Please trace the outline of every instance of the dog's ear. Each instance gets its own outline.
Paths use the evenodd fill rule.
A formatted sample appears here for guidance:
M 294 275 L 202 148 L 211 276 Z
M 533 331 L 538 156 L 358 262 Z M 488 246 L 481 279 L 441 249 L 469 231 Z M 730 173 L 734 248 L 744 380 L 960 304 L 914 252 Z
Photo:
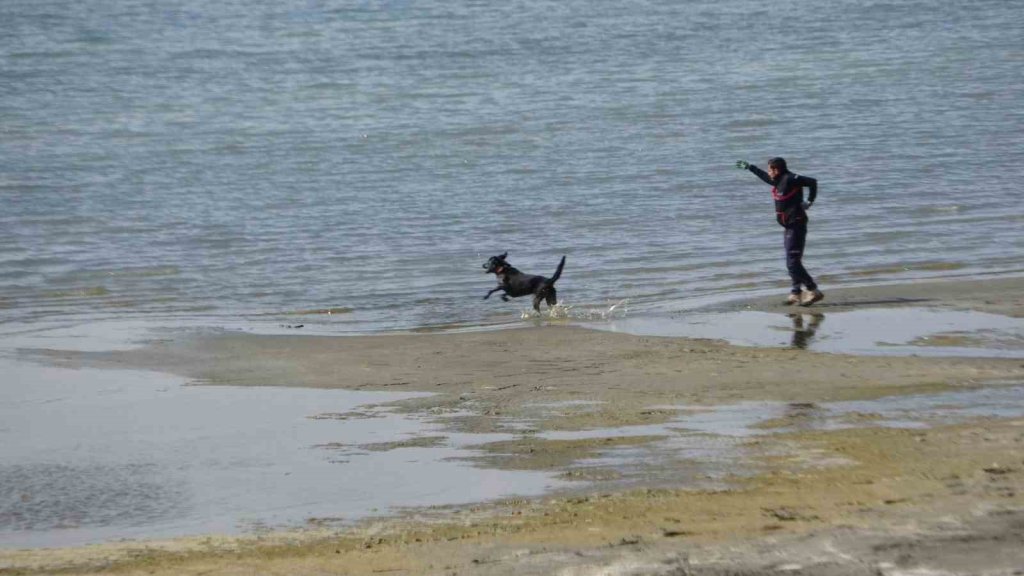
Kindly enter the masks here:
M 504 261 L 506 258 L 508 254 L 507 250 L 506 252 L 498 257 L 500 260 Z

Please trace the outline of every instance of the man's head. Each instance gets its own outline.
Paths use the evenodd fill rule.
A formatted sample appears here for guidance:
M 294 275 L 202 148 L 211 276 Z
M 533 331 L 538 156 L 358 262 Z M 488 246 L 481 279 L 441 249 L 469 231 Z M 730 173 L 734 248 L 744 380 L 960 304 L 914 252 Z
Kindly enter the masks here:
M 787 165 L 785 159 L 781 157 L 773 157 L 768 162 L 768 173 L 771 178 L 777 178 L 788 171 Z

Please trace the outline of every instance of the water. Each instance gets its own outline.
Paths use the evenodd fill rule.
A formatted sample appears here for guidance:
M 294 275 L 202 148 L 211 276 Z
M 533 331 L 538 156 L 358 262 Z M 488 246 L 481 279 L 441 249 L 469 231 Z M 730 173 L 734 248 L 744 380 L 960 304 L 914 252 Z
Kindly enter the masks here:
M 921 429 L 984 418 L 1018 418 L 1024 415 L 1024 387 L 1008 381 L 1008 385 L 931 394 L 890 397 L 874 400 L 834 402 L 818 404 L 767 402 L 752 402 L 715 406 L 661 406 L 656 408 L 679 411 L 680 415 L 664 424 L 642 425 L 580 431 L 551 431 L 539 435 L 547 440 L 569 440 L 634 436 L 663 436 L 658 440 L 641 445 L 612 448 L 594 457 L 575 462 L 570 466 L 585 478 L 587 472 L 615 470 L 617 483 L 649 486 L 653 484 L 720 489 L 727 485 L 728 479 L 753 473 L 756 465 L 746 440 L 753 437 L 784 433 L 871 427 Z M 833 455 L 817 454 L 803 446 L 801 453 L 806 464 L 813 466 L 850 465 L 851 461 Z M 780 455 L 785 449 L 776 447 Z
M 1024 270 L 1024 209 L 1018 200 L 1024 132 L 1024 5 L 999 1 L 868 3 L 850 0 L 759 2 L 751 0 L 442 2 L 438 0 L 315 0 L 198 2 L 6 0 L 0 8 L 0 323 L 137 318 L 158 322 L 188 318 L 205 325 L 237 321 L 315 325 L 330 332 L 357 332 L 517 321 L 522 305 L 480 300 L 494 281 L 479 268 L 488 256 L 508 250 L 510 261 L 527 272 L 551 274 L 561 254 L 569 256 L 559 293 L 570 305 L 602 307 L 627 298 L 635 311 L 703 296 L 785 286 L 782 247 L 766 187 L 731 163 L 785 154 L 793 168 L 821 180 L 820 200 L 812 211 L 807 266 L 831 285 Z
M 749 346 L 785 347 L 831 353 L 869 355 L 901 355 L 1024 358 L 1024 319 L 971 311 L 902 307 L 887 309 L 869 309 L 829 313 L 802 311 L 783 314 L 752 311 L 726 312 L 694 312 L 671 315 L 637 315 L 588 325 L 599 329 L 640 335 L 720 339 L 734 345 Z
M 189 387 L 176 377 L 133 371 L 72 370 L 15 364 L 0 358 L 6 385 L 0 388 L 0 548 L 80 545 L 123 538 L 158 538 L 209 533 L 247 533 L 268 529 L 340 526 L 368 516 L 394 512 L 402 507 L 473 503 L 510 495 L 533 496 L 565 485 L 544 472 L 487 470 L 455 461 L 473 454 L 470 445 L 511 438 L 506 434 L 450 434 L 422 419 L 396 413 L 381 405 L 416 394 L 277 388 Z M 426 437 L 437 440 L 427 446 L 374 450 L 373 445 Z
M 369 517 L 398 513 L 407 508 L 476 503 L 507 497 L 537 496 L 567 486 L 551 472 L 498 470 L 474 466 L 469 460 L 482 454 L 480 444 L 513 439 L 513 433 L 465 433 L 448 431 L 438 418 L 459 416 L 454 410 L 407 414 L 396 410 L 390 403 L 430 394 L 269 387 L 191 386 L 181 377 L 147 371 L 57 367 L 31 362 L 20 354 L 25 350 L 95 351 L 128 350 L 181 331 L 194 335 L 192 326 L 156 327 L 149 321 L 106 320 L 82 324 L 38 321 L 26 327 L 8 323 L 0 343 L 0 549 L 71 546 L 127 539 L 155 539 L 204 534 L 249 534 L 278 529 L 339 528 Z

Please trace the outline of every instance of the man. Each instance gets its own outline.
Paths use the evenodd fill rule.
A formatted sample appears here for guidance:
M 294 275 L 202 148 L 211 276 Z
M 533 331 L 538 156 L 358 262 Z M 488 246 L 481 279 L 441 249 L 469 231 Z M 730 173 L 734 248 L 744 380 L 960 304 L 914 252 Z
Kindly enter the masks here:
M 743 160 L 736 162 L 736 168 L 748 170 L 773 187 L 772 194 L 774 200 L 777 222 L 785 228 L 784 241 L 787 268 L 792 282 L 791 292 L 785 304 L 794 305 L 809 306 L 823 299 L 824 295 L 802 264 L 802 258 L 806 240 L 808 216 L 806 212 L 815 201 L 817 193 L 817 179 L 795 174 L 789 171 L 784 158 L 776 157 L 769 160 L 767 173 Z M 809 188 L 809 193 L 806 203 L 803 196 L 803 188 Z

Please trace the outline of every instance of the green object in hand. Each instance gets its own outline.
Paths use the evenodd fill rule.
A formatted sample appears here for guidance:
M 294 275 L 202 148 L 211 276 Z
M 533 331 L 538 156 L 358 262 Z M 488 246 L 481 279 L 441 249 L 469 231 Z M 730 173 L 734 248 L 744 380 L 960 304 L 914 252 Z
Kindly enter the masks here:
M 735 163 L 736 168 L 741 169 L 748 169 L 749 165 L 749 163 L 743 160 L 740 160 Z

